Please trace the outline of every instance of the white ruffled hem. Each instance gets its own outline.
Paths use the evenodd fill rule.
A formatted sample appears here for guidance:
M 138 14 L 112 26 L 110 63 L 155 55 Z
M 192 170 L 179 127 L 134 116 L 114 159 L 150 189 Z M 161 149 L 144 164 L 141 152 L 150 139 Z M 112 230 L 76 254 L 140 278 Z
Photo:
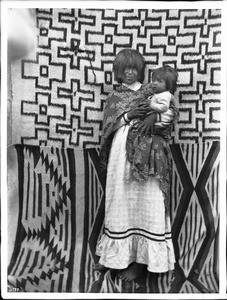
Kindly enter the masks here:
M 171 239 L 166 240 L 165 242 L 161 242 L 150 240 L 144 237 L 136 235 L 132 235 L 124 239 L 113 239 L 104 234 L 98 243 L 96 250 L 96 254 L 100 257 L 99 263 L 109 268 L 114 269 L 124 269 L 128 267 L 132 262 L 135 262 L 147 265 L 147 271 L 157 273 L 162 273 L 167 272 L 174 269 L 175 258 L 174 253 L 173 245 Z

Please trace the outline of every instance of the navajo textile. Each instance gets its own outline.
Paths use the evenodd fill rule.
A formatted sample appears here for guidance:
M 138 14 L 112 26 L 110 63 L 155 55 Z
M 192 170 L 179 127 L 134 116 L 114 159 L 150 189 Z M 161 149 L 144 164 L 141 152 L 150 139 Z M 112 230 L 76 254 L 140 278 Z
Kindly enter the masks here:
M 179 99 L 180 119 L 175 130 L 175 142 L 201 142 L 219 140 L 219 131 L 221 48 L 221 11 L 214 9 L 194 9 L 190 10 L 172 9 L 162 9 L 158 10 L 138 9 L 119 10 L 115 9 L 37 9 L 36 14 L 38 45 L 36 51 L 26 58 L 12 66 L 12 85 L 13 93 L 12 114 L 12 144 L 23 144 L 60 147 L 90 147 L 99 146 L 103 115 L 103 108 L 107 94 L 111 91 L 115 84 L 112 72 L 112 62 L 118 52 L 124 48 L 134 48 L 139 50 L 146 60 L 146 72 L 145 83 L 150 82 L 152 71 L 159 66 L 165 63 L 177 68 L 179 75 L 179 83 L 176 95 Z
M 132 9 L 125 10 L 109 9 L 39 9 L 36 12 L 38 48 L 26 58 L 13 64 L 11 69 L 12 77 L 12 135 L 11 142 L 16 148 L 18 172 L 10 172 L 9 190 L 15 190 L 15 184 L 18 180 L 18 190 L 14 201 L 18 204 L 18 222 L 15 235 L 14 247 L 10 255 L 8 272 L 15 284 L 27 292 L 71 292 L 160 292 L 201 293 L 218 291 L 218 281 L 217 262 L 219 205 L 218 201 L 219 139 L 221 27 L 221 11 L 214 9 L 172 10 Z M 112 60 L 120 50 L 129 47 L 138 49 L 146 59 L 146 73 L 145 82 L 150 82 L 152 71 L 166 62 L 179 71 L 179 83 L 177 93 L 180 118 L 176 126 L 171 149 L 173 157 L 173 166 L 171 192 L 171 212 L 173 227 L 173 238 L 177 259 L 176 271 L 175 275 L 144 274 L 140 281 L 130 286 L 126 285 L 109 272 L 100 276 L 92 270 L 92 263 L 96 262 L 95 249 L 96 243 L 103 229 L 104 209 L 104 186 L 98 168 L 98 156 L 105 98 L 115 84 L 112 73 Z
M 17 233 L 14 248 L 8 270 L 10 275 L 14 276 L 19 283 L 21 288 L 27 291 L 43 291 L 56 292 L 85 291 L 86 286 L 97 277 L 91 270 L 91 265 L 94 260 L 94 249 L 97 236 L 101 230 L 103 215 L 103 201 L 104 191 L 98 168 L 98 153 L 96 149 L 88 150 L 81 150 L 50 148 L 28 147 L 16 145 L 18 161 L 18 175 L 19 199 L 19 209 Z M 100 224 L 93 224 L 96 216 Z
M 19 204 L 18 224 L 15 244 L 11 257 L 8 271 L 17 286 L 28 292 L 98 292 L 173 293 L 213 293 L 218 292 L 217 256 L 218 250 L 218 217 L 219 213 L 218 196 L 219 141 L 201 144 L 172 144 L 171 149 L 173 160 L 173 164 L 171 192 L 171 211 L 173 240 L 177 261 L 175 274 L 146 274 L 137 282 L 127 285 L 116 277 L 114 273 L 109 271 L 104 275 L 100 275 L 92 270 L 92 265 L 98 261 L 95 255 L 96 243 L 103 231 L 104 209 L 104 183 L 100 175 L 98 161 L 98 149 L 65 149 L 31 146 L 16 145 L 18 165 L 18 174 L 13 175 L 18 178 Z

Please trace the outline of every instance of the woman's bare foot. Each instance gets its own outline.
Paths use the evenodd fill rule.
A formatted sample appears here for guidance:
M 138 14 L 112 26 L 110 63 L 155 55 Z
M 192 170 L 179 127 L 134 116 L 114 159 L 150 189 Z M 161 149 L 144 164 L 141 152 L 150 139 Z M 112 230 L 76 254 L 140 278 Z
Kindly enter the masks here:
M 97 263 L 97 264 L 93 266 L 93 270 L 95 271 L 104 272 L 108 270 L 108 268 L 103 265 L 99 263 Z
M 126 281 L 131 281 L 141 276 L 144 270 L 145 266 L 144 264 L 141 264 L 134 262 L 127 268 L 123 270 L 118 273 L 119 278 L 120 278 Z

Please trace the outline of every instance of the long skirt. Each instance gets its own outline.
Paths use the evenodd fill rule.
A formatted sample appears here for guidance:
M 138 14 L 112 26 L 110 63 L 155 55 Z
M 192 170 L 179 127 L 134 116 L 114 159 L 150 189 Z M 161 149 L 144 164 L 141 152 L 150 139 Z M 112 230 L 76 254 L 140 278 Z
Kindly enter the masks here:
M 130 164 L 126 158 L 126 142 L 129 125 L 125 125 L 116 132 L 112 142 L 107 171 L 105 214 L 105 222 L 104 233 L 97 245 L 96 253 L 100 258 L 99 263 L 109 268 L 116 269 L 125 269 L 133 262 L 135 262 L 147 265 L 147 271 L 158 273 L 165 272 L 174 269 L 175 258 L 171 235 L 171 230 L 170 217 L 167 213 L 164 202 L 164 196 L 160 188 L 158 180 L 151 176 L 146 180 L 136 182 L 130 180 Z

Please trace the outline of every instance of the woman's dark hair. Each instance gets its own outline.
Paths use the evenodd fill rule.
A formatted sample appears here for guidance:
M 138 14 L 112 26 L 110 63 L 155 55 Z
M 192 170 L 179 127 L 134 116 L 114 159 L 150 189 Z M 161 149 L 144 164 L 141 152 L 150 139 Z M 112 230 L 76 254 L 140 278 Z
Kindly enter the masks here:
M 173 95 L 176 90 L 177 86 L 178 74 L 176 70 L 168 65 L 163 66 L 153 71 L 152 76 L 152 82 L 155 78 L 159 79 L 163 79 L 165 81 L 167 90 Z
M 113 70 L 115 79 L 118 83 L 122 83 L 122 77 L 126 68 L 134 68 L 138 71 L 138 76 L 137 80 L 142 83 L 144 79 L 145 63 L 144 59 L 140 52 L 134 49 L 122 49 L 117 55 L 113 63 Z

